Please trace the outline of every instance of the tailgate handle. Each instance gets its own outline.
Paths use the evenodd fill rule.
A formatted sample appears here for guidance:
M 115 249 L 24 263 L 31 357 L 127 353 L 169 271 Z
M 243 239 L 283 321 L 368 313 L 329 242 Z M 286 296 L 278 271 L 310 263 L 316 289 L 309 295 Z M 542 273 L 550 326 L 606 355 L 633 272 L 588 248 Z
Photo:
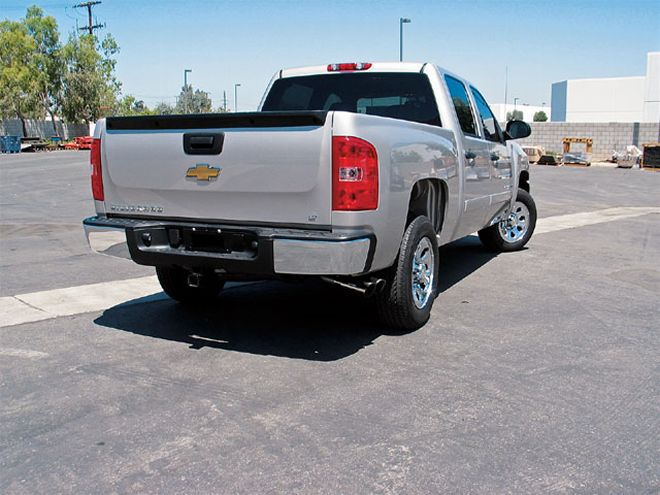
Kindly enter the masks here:
M 189 133 L 183 135 L 183 145 L 185 153 L 191 155 L 216 155 L 222 152 L 224 140 L 224 133 Z

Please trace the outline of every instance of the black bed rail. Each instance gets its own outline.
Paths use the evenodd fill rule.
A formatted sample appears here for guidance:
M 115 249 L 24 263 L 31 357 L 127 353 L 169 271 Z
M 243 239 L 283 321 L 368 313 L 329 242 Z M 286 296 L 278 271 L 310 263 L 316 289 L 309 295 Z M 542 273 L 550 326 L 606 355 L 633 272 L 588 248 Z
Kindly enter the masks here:
M 325 122 L 328 111 L 290 111 L 288 112 L 260 112 L 238 113 L 201 114 L 115 117 L 107 117 L 106 122 L 106 129 L 111 131 L 116 130 L 163 130 L 196 129 L 245 128 L 292 127 L 322 126 Z

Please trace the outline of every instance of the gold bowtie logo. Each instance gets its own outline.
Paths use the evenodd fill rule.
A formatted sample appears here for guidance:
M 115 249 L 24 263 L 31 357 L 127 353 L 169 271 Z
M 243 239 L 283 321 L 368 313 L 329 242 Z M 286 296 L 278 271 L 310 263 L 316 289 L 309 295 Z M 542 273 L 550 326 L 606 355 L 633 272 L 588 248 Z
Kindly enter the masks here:
M 196 166 L 188 169 L 186 173 L 186 178 L 192 178 L 198 181 L 209 181 L 212 179 L 217 179 L 222 169 L 209 166 L 208 164 L 197 164 Z

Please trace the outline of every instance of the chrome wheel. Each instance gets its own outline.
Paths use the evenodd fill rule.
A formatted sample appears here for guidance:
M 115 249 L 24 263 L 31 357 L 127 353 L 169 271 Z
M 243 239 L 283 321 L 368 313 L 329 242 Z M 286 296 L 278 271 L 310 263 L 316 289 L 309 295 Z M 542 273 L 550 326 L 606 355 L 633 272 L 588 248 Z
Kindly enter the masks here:
M 411 284 L 413 301 L 417 309 L 421 309 L 425 307 L 431 297 L 433 291 L 435 254 L 431 242 L 427 237 L 423 237 L 419 242 L 416 248 L 412 261 L 412 271 Z
M 509 216 L 505 219 L 500 221 L 498 230 L 501 236 L 506 242 L 511 243 L 517 242 L 523 238 L 527 232 L 529 226 L 530 214 L 528 207 L 523 203 L 519 201 L 516 201 Z

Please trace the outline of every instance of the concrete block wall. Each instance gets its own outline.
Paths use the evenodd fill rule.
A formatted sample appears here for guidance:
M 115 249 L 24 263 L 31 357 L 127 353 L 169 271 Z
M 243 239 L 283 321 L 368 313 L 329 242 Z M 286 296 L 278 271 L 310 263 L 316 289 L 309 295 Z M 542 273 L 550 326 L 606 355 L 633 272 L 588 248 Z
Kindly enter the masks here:
M 610 158 L 614 150 L 625 151 L 627 145 L 635 145 L 642 149 L 642 145 L 646 143 L 660 142 L 660 123 L 579 123 L 557 122 L 535 122 L 530 124 L 532 128 L 532 135 L 528 138 L 517 141 L 522 145 L 541 146 L 548 151 L 561 153 L 563 149 L 562 140 L 565 137 L 592 138 L 593 142 L 592 162 Z M 586 146 L 581 144 L 573 144 L 570 150 L 583 151 Z
M 49 138 L 54 135 L 53 125 L 51 121 L 41 120 L 35 120 L 27 119 L 26 124 L 28 133 L 28 137 L 34 137 Z M 56 125 L 58 135 L 67 140 L 80 136 L 85 136 L 89 135 L 89 129 L 87 124 L 82 124 L 64 123 L 57 120 Z M 17 135 L 23 137 L 22 122 L 18 119 L 7 119 L 5 120 L 0 120 L 0 135 Z

